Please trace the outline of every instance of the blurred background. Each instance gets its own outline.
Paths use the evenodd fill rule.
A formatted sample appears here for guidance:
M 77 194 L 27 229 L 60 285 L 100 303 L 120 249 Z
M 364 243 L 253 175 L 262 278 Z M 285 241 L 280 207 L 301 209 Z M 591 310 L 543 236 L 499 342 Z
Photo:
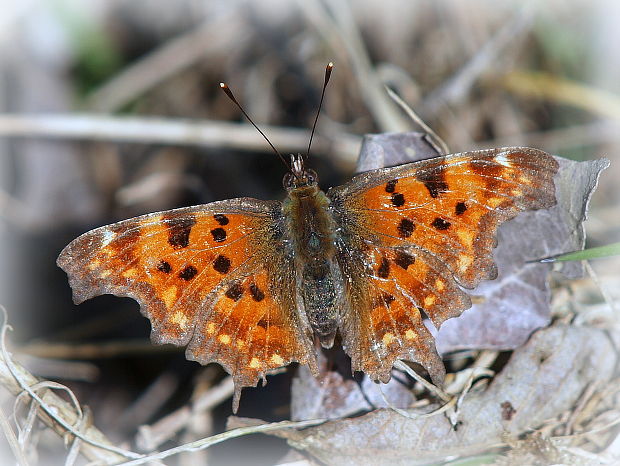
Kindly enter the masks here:
M 620 26 L 620 3 L 611 1 L 552 0 L 545 2 L 474 0 L 292 1 L 106 0 L 7 0 L 0 11 L 0 298 L 14 330 L 8 338 L 15 358 L 34 375 L 69 385 L 82 404 L 90 406 L 93 422 L 116 444 L 139 450 L 141 426 L 148 426 L 162 436 L 149 445 L 161 449 L 222 431 L 231 408 L 227 387 L 213 406 L 176 427 L 165 428 L 158 422 L 179 411 L 226 377 L 219 366 L 203 367 L 185 360 L 182 349 L 152 346 L 148 339 L 150 327 L 133 300 L 104 296 L 74 307 L 65 274 L 54 264 L 59 251 L 73 238 L 91 228 L 144 213 L 234 197 L 282 199 L 283 165 L 217 86 L 226 81 L 244 107 L 281 152 L 304 152 L 319 100 L 325 64 L 336 63 L 314 142 L 312 163 L 325 189 L 351 178 L 363 134 L 418 129 L 387 95 L 383 86 L 390 86 L 446 141 L 452 152 L 509 145 L 531 146 L 578 161 L 605 156 L 611 160 L 592 202 L 587 228 L 589 247 L 618 241 L 620 229 Z M 273 464 L 288 450 L 284 440 L 259 437 L 231 441 L 197 454 L 175 457 L 170 464 L 233 463 Z M 271 420 L 289 419 L 291 370 L 269 378 L 267 389 L 245 389 L 239 415 Z M 36 439 L 40 464 L 58 464 L 68 453 L 50 430 L 39 429 Z M 620 288 L 619 261 L 612 258 L 594 263 L 600 282 L 610 290 Z M 12 395 L 1 393 L 4 416 L 12 412 Z

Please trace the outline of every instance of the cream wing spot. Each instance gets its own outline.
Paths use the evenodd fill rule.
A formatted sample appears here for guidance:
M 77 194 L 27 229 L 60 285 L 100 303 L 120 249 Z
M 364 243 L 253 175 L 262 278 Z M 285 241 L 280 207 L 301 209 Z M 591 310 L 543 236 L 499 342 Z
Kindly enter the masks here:
M 429 307 L 435 304 L 436 298 L 434 295 L 429 295 L 424 298 L 424 306 Z
M 132 269 L 125 270 L 122 274 L 123 277 L 126 278 L 135 278 L 138 274 L 138 270 L 135 268 L 130 268 Z
M 162 299 L 167 308 L 171 308 L 175 301 L 177 297 L 177 287 L 175 286 L 171 286 L 163 292 L 162 297 Z
M 459 256 L 459 258 L 457 264 L 458 267 L 460 272 L 465 272 L 470 267 L 473 262 L 473 257 L 469 255 L 463 254 Z
M 441 292 L 442 291 L 445 289 L 445 282 L 441 279 L 437 278 L 435 281 L 435 286 L 437 290 Z
M 275 353 L 271 356 L 270 360 L 274 365 L 281 366 L 284 364 L 284 360 L 279 354 Z
M 188 317 L 182 312 L 178 311 L 173 314 L 170 321 L 176 324 L 180 327 L 184 329 L 186 326 L 188 321 Z
M 230 335 L 226 334 L 220 334 L 218 337 L 218 341 L 225 345 L 229 345 L 231 343 L 231 339 Z
M 471 230 L 467 229 L 463 228 L 464 229 L 460 229 L 456 230 L 457 234 L 458 237 L 462 244 L 466 246 L 471 246 L 474 240 L 475 234 L 476 233 Z
M 216 326 L 213 322 L 209 322 L 206 329 L 207 333 L 211 335 L 216 332 Z
M 387 346 L 397 340 L 394 334 L 390 332 L 383 334 L 382 340 L 384 345 Z
M 487 203 L 490 207 L 495 208 L 499 206 L 503 201 L 503 198 L 499 197 L 492 197 L 486 200 Z
M 417 337 L 417 333 L 412 329 L 408 329 L 405 333 L 405 338 L 408 340 L 415 340 Z
M 249 365 L 249 367 L 253 369 L 257 369 L 261 367 L 260 365 L 260 361 L 255 357 L 253 357 L 250 362 Z

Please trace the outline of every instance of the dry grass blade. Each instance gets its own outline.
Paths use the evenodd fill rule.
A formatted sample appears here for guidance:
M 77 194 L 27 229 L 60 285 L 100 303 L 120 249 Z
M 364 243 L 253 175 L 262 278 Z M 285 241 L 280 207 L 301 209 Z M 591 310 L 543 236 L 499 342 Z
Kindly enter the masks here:
M 2 353 L 2 357 L 0 361 L 0 382 L 8 391 L 18 396 L 25 391 L 40 409 L 37 413 L 38 417 L 49 427 L 63 437 L 68 433 L 83 441 L 81 452 L 88 458 L 94 461 L 99 461 L 109 464 L 116 463 L 125 458 L 136 458 L 142 455 L 113 446 L 101 432 L 93 426 L 89 426 L 84 434 L 75 429 L 75 425 L 79 425 L 80 416 L 75 410 L 74 406 L 50 391 L 41 396 L 37 395 L 31 387 L 40 382 L 24 368 L 13 361 L 6 349 L 5 342 L 6 333 L 9 327 L 6 321 L 6 310 L 0 306 L 4 319 L 0 332 L 0 346 Z
M 501 83 L 507 90 L 524 97 L 534 97 L 543 98 L 560 103 L 573 106 L 612 120 L 620 120 L 620 97 L 613 93 L 581 83 L 540 72 L 514 71 L 502 77 Z
M 249 125 L 206 120 L 193 120 L 129 117 L 109 117 L 92 114 L 75 114 L 69 115 L 22 115 L 0 114 L 0 136 L 71 138 L 103 141 L 164 143 L 171 144 L 237 149 L 259 152 L 265 150 L 265 143 L 255 129 Z M 340 162 L 354 163 L 362 139 L 352 135 L 341 134 L 330 142 L 317 135 L 313 143 L 314 153 L 329 153 Z M 306 130 L 278 127 L 271 127 L 262 125 L 262 129 L 269 134 L 272 142 L 283 152 L 300 153 L 305 152 L 310 132 Z
M 229 431 L 182 445 L 160 452 L 142 457 L 142 458 L 122 463 L 118 466 L 133 466 L 143 464 L 151 461 L 163 459 L 181 453 L 201 450 L 230 439 L 246 435 L 257 433 L 265 433 L 283 429 L 302 428 L 319 425 L 327 421 L 324 419 L 314 419 L 316 420 L 297 421 L 299 422 L 289 421 L 284 421 L 264 424 L 256 426 L 240 427 Z
M 395 361 L 394 368 L 406 373 L 413 378 L 422 385 L 430 392 L 445 402 L 449 402 L 453 398 L 438 387 L 427 381 L 413 370 L 413 369 L 403 362 L 401 361 Z
M 423 131 L 429 135 L 433 143 L 436 147 L 435 148 L 439 154 L 449 154 L 450 150 L 444 140 L 414 112 L 412 108 L 405 103 L 391 88 L 385 87 L 388 94 L 405 112 L 416 124 L 420 126 Z
M 234 389 L 234 385 L 232 377 L 228 376 L 217 385 L 206 391 L 193 402 L 191 406 L 185 406 L 160 419 L 155 424 L 140 426 L 136 441 L 137 445 L 141 448 L 149 451 L 154 449 L 177 434 L 181 430 L 186 428 L 197 414 L 206 412 L 233 395 Z
M 9 422 L 1 408 L 0 409 L 0 425 L 10 447 L 12 451 L 19 466 L 28 466 L 28 461 L 12 428 Z
M 394 406 L 387 398 L 385 394 L 381 385 L 377 384 L 376 386 L 382 398 L 389 408 L 404 417 L 413 420 L 418 419 L 422 419 L 432 417 L 445 412 L 452 408 L 456 406 L 457 402 L 457 397 L 453 397 L 447 402 L 442 405 L 438 408 L 430 412 L 421 414 L 411 413 L 404 409 Z

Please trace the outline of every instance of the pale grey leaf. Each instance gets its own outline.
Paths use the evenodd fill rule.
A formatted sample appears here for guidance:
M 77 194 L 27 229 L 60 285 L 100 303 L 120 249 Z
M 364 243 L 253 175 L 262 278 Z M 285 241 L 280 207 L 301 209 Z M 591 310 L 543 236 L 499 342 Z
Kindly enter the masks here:
M 517 435 L 539 426 L 545 421 L 571 408 L 589 385 L 611 380 L 618 355 L 605 331 L 583 327 L 555 326 L 541 330 L 534 334 L 527 344 L 514 352 L 507 365 L 486 390 L 470 393 L 463 401 L 457 418 L 462 422 L 456 432 L 443 414 L 423 419 L 410 419 L 389 409 L 379 409 L 357 418 L 332 421 L 288 436 L 289 443 L 296 448 L 304 450 L 327 464 L 349 465 L 406 464 L 419 464 L 440 461 L 446 457 L 472 455 L 485 450 L 491 445 L 503 442 L 505 434 Z M 510 406 L 514 411 L 507 415 L 505 406 Z M 410 413 L 421 414 L 422 410 L 409 410 Z

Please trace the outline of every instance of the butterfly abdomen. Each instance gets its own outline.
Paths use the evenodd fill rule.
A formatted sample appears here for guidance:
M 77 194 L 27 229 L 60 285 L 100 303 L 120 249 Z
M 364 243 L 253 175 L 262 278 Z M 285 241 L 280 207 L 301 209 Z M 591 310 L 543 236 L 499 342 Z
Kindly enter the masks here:
M 298 277 L 299 295 L 302 299 L 305 312 L 312 327 L 324 347 L 331 348 L 339 322 L 339 306 L 341 290 L 337 267 L 334 267 L 335 254 L 334 239 L 335 225 L 328 209 L 329 201 L 323 192 L 315 185 L 292 189 L 283 206 L 285 216 L 288 220 L 288 228 L 295 252 L 295 260 Z

